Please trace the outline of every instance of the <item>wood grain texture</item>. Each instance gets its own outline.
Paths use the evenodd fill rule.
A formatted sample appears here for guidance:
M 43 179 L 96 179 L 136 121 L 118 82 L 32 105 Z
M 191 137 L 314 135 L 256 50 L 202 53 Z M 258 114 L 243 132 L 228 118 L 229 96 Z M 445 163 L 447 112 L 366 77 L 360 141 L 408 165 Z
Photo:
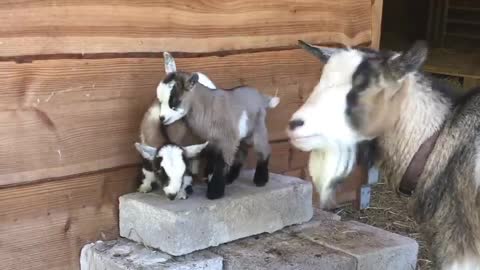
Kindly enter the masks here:
M 79 269 L 79 261 L 80 249 L 84 244 L 98 240 L 113 239 L 118 236 L 118 196 L 132 191 L 136 188 L 135 181 L 138 168 L 127 168 L 119 170 L 100 173 L 52 182 L 0 189 L 0 269 L 19 269 L 23 270 L 34 269 L 62 270 L 67 269 L 72 270 Z
M 289 165 L 289 169 L 292 170 L 303 168 L 307 165 L 308 165 L 309 157 L 310 154 L 308 152 L 304 152 L 299 150 L 292 146 L 291 147 L 290 160 Z
M 272 149 L 272 153 L 270 159 L 269 166 L 270 172 L 275 173 L 283 173 L 289 170 L 288 168 L 289 162 L 290 144 L 287 142 L 276 142 L 271 144 Z M 256 155 L 253 148 L 250 149 L 246 164 L 246 168 L 256 168 Z
M 138 139 L 138 130 L 142 116 L 154 98 L 157 84 L 163 77 L 163 59 L 141 59 L 65 60 L 36 61 L 30 64 L 0 63 L 0 75 L 2 83 L 0 94 L 0 135 L 0 186 L 76 174 L 132 164 L 138 162 L 138 156 L 133 146 L 134 141 Z M 178 68 L 191 71 L 198 70 L 204 72 L 214 80 L 218 86 L 227 88 L 242 84 L 249 84 L 272 96 L 278 91 L 281 101 L 277 108 L 270 111 L 267 119 L 271 140 L 281 140 L 286 138 L 285 128 L 291 115 L 303 102 L 319 79 L 322 66 L 312 57 L 300 50 L 234 55 L 226 57 L 181 58 L 176 60 Z
M 317 43 L 336 43 L 348 45 L 354 45 L 371 42 L 371 5 L 370 1 L 342 0 L 333 1 L 327 0 L 267 0 L 263 1 L 249 0 L 204 0 L 162 0 L 158 1 L 136 0 L 104 1 L 82 0 L 30 0 L 26 1 L 6 0 L 0 3 L 0 40 L 0 56 L 75 53 L 79 54 L 113 52 L 160 52 L 164 51 L 203 52 L 289 46 L 296 46 L 297 40 L 302 39 Z
M 380 47 L 381 34 L 382 24 L 383 4 L 383 0 L 370 0 L 372 1 L 371 30 L 372 28 L 371 37 L 371 47 L 377 49 L 381 48 Z

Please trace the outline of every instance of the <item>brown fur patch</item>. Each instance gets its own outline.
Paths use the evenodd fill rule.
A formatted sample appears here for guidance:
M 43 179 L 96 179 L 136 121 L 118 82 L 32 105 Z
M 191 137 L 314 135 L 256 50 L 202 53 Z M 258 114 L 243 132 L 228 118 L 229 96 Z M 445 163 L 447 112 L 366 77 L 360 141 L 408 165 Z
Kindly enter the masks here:
M 387 92 L 393 90 L 388 90 L 384 88 L 372 87 L 369 88 L 359 94 L 358 104 L 352 113 L 354 118 L 356 118 L 359 124 L 357 127 L 359 132 L 363 135 L 370 138 L 381 136 L 387 130 L 392 128 L 398 120 L 401 112 L 402 105 L 406 98 L 408 89 L 407 86 L 408 82 L 404 81 L 398 90 L 392 93 Z

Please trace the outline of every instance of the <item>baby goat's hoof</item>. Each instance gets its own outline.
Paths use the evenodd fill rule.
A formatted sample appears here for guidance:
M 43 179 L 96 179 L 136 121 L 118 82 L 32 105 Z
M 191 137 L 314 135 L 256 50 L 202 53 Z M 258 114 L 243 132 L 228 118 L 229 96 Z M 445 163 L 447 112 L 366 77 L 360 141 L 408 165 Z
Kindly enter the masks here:
M 225 185 L 214 185 L 210 184 L 212 183 L 211 181 L 208 185 L 207 190 L 207 198 L 211 200 L 218 199 L 224 196 Z
M 226 184 L 230 184 L 234 182 L 233 181 L 237 179 L 240 173 L 242 166 L 241 162 L 240 164 L 235 164 L 232 166 L 230 168 L 227 174 L 226 179 Z
M 269 180 L 269 175 L 268 171 L 258 170 L 256 170 L 253 181 L 256 186 L 259 187 L 265 186 Z
M 138 192 L 145 193 L 150 192 L 152 190 L 152 186 L 150 185 L 143 184 L 138 188 Z
M 186 187 L 185 190 L 186 194 L 188 195 L 192 195 L 193 193 L 193 187 L 190 185 Z

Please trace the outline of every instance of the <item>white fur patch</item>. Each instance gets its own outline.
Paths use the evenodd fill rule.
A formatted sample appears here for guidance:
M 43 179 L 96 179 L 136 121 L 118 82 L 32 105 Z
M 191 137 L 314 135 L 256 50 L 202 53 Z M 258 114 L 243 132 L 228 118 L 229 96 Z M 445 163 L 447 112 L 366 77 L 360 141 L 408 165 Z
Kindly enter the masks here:
M 241 138 L 247 137 L 246 136 L 248 132 L 248 117 L 246 111 L 243 111 L 240 117 L 238 125 L 239 135 L 240 139 Z
M 351 146 L 333 145 L 329 145 L 321 149 L 313 150 L 310 154 L 308 168 L 314 184 L 320 195 L 320 207 L 329 207 L 332 202 L 334 191 L 331 184 L 340 177 L 345 177 L 353 168 L 355 157 L 355 147 Z
M 138 189 L 138 192 L 146 193 L 151 191 L 152 189 L 152 182 L 156 182 L 156 178 L 153 172 L 148 171 L 144 169 L 142 169 L 142 171 L 145 177 L 144 178 L 142 181 L 142 183 Z
M 164 192 L 168 195 L 169 194 L 176 194 L 180 191 L 182 184 L 182 180 L 186 169 L 186 165 L 183 159 L 183 150 L 176 146 L 172 145 L 167 145 L 162 148 L 159 152 L 158 156 L 163 157 L 160 166 L 164 169 L 169 179 L 169 184 L 163 188 Z
M 186 188 L 191 185 L 193 180 L 192 177 L 187 175 L 183 177 L 183 182 L 182 186 L 180 190 L 177 194 L 175 198 L 175 199 L 180 200 L 187 199 L 188 197 L 188 195 L 186 191 Z
M 280 102 L 280 98 L 278 97 L 272 97 L 270 101 L 269 102 L 269 108 L 275 108 Z
M 320 80 L 303 106 L 293 114 L 291 120 L 302 120 L 304 124 L 292 131 L 289 129 L 288 134 L 293 145 L 304 151 L 310 151 L 314 149 L 319 149 L 331 144 L 340 144 L 351 145 L 363 139 L 350 125 L 346 114 L 347 102 L 346 97 L 352 87 L 352 76 L 363 58 L 362 53 L 355 50 L 347 50 L 338 53 L 332 56 L 325 66 Z
M 468 257 L 462 260 L 458 260 L 449 266 L 444 269 L 448 270 L 480 270 L 480 259 L 478 258 L 474 258 L 471 256 L 472 257 Z
M 152 106 L 148 112 L 148 120 L 151 121 L 155 121 L 153 122 L 159 121 L 160 114 L 161 110 L 160 104 L 154 104 L 156 105 Z
M 200 161 L 196 159 L 193 159 L 190 164 L 190 169 L 191 173 L 196 175 L 197 174 L 199 173 Z
M 475 143 L 475 174 L 474 172 L 475 179 L 475 183 L 477 189 L 480 185 L 480 141 L 477 140 Z

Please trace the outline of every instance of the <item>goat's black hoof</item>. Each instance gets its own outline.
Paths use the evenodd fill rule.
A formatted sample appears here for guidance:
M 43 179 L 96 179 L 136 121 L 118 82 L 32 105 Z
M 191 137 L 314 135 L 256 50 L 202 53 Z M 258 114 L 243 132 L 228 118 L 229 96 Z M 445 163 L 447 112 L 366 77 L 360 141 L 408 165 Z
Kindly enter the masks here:
M 210 184 L 212 182 L 210 182 L 208 186 L 207 189 L 207 198 L 211 200 L 213 200 L 221 198 L 224 196 L 225 186 L 223 185 L 214 185 Z
M 193 193 L 193 189 L 192 185 L 190 185 L 186 187 L 185 190 L 187 194 L 188 195 L 192 195 Z
M 265 186 L 269 180 L 269 175 L 268 171 L 266 171 L 260 170 L 262 171 L 256 170 L 253 181 L 256 186 L 259 187 Z
M 233 181 L 237 179 L 239 175 L 243 164 L 239 163 L 241 164 L 235 164 L 232 166 L 230 168 L 226 177 L 226 184 L 230 184 L 234 182 Z

